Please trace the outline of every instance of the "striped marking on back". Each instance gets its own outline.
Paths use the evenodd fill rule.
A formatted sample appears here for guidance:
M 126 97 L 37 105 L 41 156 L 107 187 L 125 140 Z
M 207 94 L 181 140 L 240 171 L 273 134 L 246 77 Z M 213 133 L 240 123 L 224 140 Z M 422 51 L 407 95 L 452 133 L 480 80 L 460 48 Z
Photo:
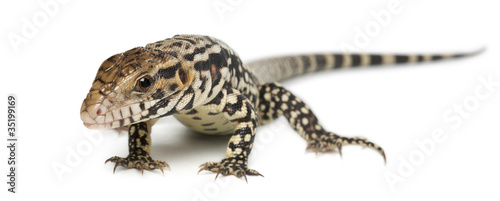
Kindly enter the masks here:
M 325 57 L 326 63 L 326 69 L 331 69 L 335 67 L 335 62 L 334 64 L 335 60 L 334 55 L 322 55 Z
M 302 64 L 303 65 L 299 65 L 296 67 L 302 68 L 301 71 L 304 72 L 312 72 L 310 66 L 311 68 L 311 62 L 309 56 L 305 55 L 299 57 Z
M 409 59 L 410 58 L 406 55 L 395 55 L 394 58 L 394 60 L 396 64 L 407 63 Z
M 416 55 L 408 55 L 409 59 L 408 58 L 408 63 L 416 63 L 418 59 L 418 56 Z
M 423 58 L 422 62 L 428 62 L 432 60 L 432 55 L 423 55 L 423 56 L 422 60 Z
M 295 61 L 296 62 L 293 58 L 288 58 L 284 60 L 285 65 L 287 66 L 291 66 L 296 65 Z M 293 71 L 290 70 L 290 71 L 281 72 L 284 74 L 284 77 L 289 77 L 293 76 L 294 72 L 293 74 Z M 299 66 L 301 65 L 297 66 L 297 67 L 301 67 Z
M 382 63 L 383 65 L 387 65 L 395 63 L 395 56 L 391 54 L 384 54 L 386 55 L 382 55 Z
M 441 55 L 442 58 L 440 59 L 449 59 L 454 58 L 454 55 L 448 54 L 444 55 Z
M 365 67 L 369 66 L 371 63 L 371 59 L 370 55 L 366 54 L 362 54 L 361 57 L 361 62 L 360 66 Z
M 326 69 L 327 65 L 326 59 L 324 55 L 313 55 L 316 65 L 316 70 L 322 70 Z
M 369 65 L 380 65 L 384 62 L 383 61 L 382 55 L 370 55 L 370 62 L 371 64 Z
M 343 60 L 343 55 L 339 54 L 332 55 L 334 56 L 334 68 L 340 68 L 342 66 Z
M 351 57 L 351 66 L 354 67 L 360 66 L 361 62 L 361 56 L 358 54 L 352 54 Z
M 343 54 L 343 57 L 342 68 L 347 68 L 351 67 L 352 61 L 351 55 L 349 54 Z
M 298 70 L 298 72 L 301 72 L 302 74 L 306 72 L 308 72 L 308 70 L 305 66 L 303 60 L 303 58 L 298 56 L 297 57 L 293 57 L 294 60 L 297 65 L 296 66 Z
M 282 80 L 304 74 L 331 69 L 345 69 L 353 67 L 359 67 L 361 68 L 375 66 L 390 66 L 396 64 L 404 64 L 425 63 L 433 61 L 443 60 L 474 55 L 482 51 L 481 50 L 472 53 L 450 54 L 374 54 L 370 53 L 364 54 L 337 53 L 327 54 L 312 54 L 285 56 L 277 58 L 271 59 L 266 63 L 264 60 L 252 63 L 249 66 L 257 73 L 260 78 L 260 82 L 266 82 Z
M 309 72 L 313 72 L 317 71 L 317 66 L 318 68 L 317 61 L 315 55 L 309 55 L 307 56 L 310 62 L 310 67 L 309 67 L 311 71 Z

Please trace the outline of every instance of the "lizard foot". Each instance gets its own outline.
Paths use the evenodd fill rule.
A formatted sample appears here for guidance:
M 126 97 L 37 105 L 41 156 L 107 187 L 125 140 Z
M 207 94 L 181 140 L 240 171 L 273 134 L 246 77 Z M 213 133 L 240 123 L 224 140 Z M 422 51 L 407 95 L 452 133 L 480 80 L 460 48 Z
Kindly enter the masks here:
M 243 176 L 244 177 L 246 182 L 248 183 L 246 175 L 256 175 L 260 176 L 264 176 L 255 170 L 247 168 L 247 166 L 244 160 L 242 159 L 230 158 L 226 158 L 219 162 L 208 162 L 201 165 L 200 166 L 201 169 L 198 172 L 198 173 L 205 170 L 211 171 L 217 173 L 215 179 L 217 179 L 218 175 L 221 174 L 225 176 L 228 175 L 234 175 L 239 178 Z
M 320 136 L 310 141 L 306 149 L 306 150 L 311 149 L 316 153 L 337 150 L 342 158 L 342 145 L 360 145 L 364 147 L 368 147 L 373 149 L 380 153 L 383 157 L 386 163 L 386 157 L 384 151 L 380 146 L 369 141 L 365 138 L 359 137 L 352 137 L 354 138 L 344 137 L 340 136 L 333 133 L 327 133 Z
M 154 160 L 148 155 L 144 155 L 130 154 L 125 158 L 124 158 L 116 156 L 110 158 L 105 161 L 105 163 L 110 162 L 114 162 L 115 164 L 113 171 L 114 174 L 116 172 L 115 171 L 118 166 L 122 166 L 128 168 L 134 168 L 140 170 L 143 174 L 144 170 L 149 170 L 160 169 L 162 173 L 164 173 L 163 168 L 164 166 L 168 169 L 170 169 L 169 165 L 164 161 L 162 160 Z

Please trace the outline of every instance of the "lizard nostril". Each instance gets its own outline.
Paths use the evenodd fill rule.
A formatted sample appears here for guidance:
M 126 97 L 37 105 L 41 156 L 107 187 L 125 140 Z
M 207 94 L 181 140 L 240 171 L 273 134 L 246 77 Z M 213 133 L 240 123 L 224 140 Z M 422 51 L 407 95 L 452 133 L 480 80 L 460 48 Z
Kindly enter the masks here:
M 101 115 L 102 111 L 103 110 L 99 109 L 96 111 L 97 116 Z

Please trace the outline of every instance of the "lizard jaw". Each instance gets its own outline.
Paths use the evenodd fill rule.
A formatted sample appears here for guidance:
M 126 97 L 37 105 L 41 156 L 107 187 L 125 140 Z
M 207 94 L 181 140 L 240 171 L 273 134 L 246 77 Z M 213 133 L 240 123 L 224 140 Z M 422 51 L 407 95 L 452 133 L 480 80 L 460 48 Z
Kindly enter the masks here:
M 149 114 L 149 108 L 157 101 L 149 101 L 141 103 L 136 103 L 128 105 L 113 109 L 113 106 L 106 106 L 106 104 L 99 103 L 88 106 L 84 102 L 82 105 L 80 116 L 83 123 L 87 128 L 92 129 L 106 129 L 117 128 L 130 125 L 130 124 L 138 122 L 147 120 L 147 118 L 143 118 Z

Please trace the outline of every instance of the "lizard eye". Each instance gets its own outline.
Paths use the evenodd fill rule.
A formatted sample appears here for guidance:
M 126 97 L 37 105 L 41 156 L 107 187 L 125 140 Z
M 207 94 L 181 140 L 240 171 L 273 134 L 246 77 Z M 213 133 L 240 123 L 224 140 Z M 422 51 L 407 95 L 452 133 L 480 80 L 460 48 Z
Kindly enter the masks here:
M 152 83 L 151 77 L 147 75 L 145 76 L 144 76 L 138 80 L 136 85 L 138 90 L 144 92 L 148 90 L 150 87 Z

